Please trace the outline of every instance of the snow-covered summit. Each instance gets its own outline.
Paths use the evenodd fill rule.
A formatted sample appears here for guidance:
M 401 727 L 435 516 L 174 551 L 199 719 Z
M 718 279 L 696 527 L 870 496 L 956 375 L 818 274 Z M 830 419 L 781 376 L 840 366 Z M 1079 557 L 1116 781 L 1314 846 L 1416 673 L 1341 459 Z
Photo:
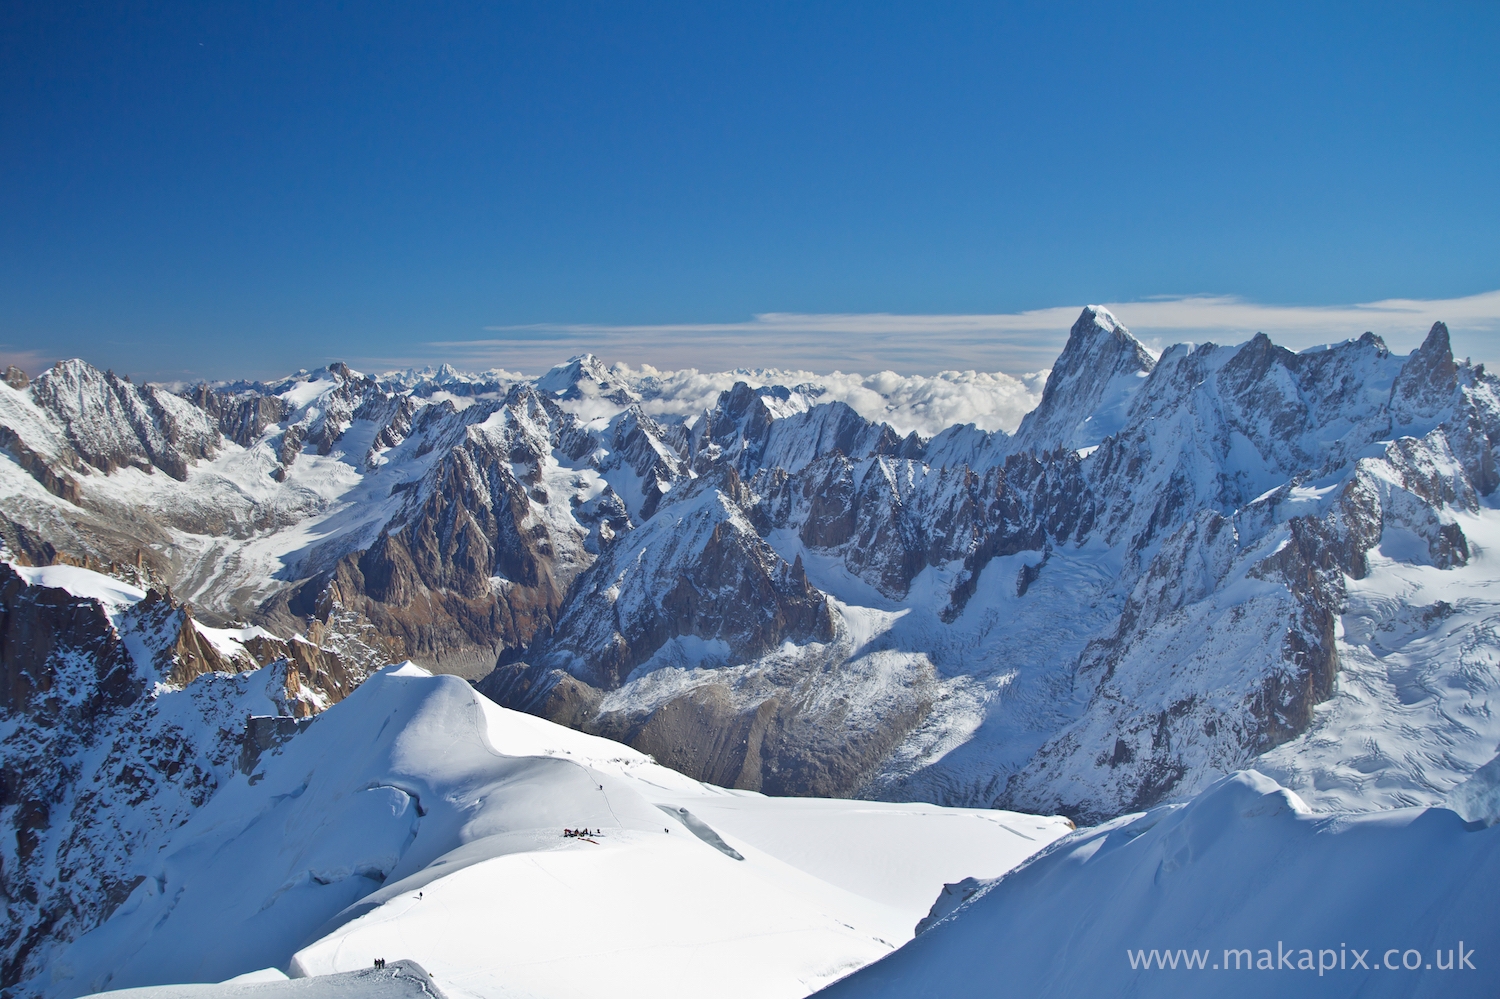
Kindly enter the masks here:
M 1157 360 L 1106 308 L 1088 305 L 1074 323 L 1064 350 L 1054 365 L 1037 408 L 1025 417 L 1015 435 L 1015 449 L 1046 453 L 1061 448 L 1078 449 L 1092 447 L 1121 430 L 1133 399 Z

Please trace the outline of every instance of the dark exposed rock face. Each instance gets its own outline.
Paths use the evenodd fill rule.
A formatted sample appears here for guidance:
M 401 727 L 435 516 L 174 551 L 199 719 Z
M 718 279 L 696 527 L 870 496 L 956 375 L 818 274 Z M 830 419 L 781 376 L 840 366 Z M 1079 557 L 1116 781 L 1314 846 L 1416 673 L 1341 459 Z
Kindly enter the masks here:
M 97 602 L 77 599 L 64 590 L 31 586 L 13 569 L 0 562 L 0 708 L 24 715 L 50 727 L 74 728 L 94 716 L 127 707 L 143 695 L 142 682 L 118 634 Z
M 0 849 L 0 889 L 6 897 L 9 917 L 0 940 L 0 984 L 8 988 L 23 979 L 34 950 L 55 938 L 66 939 L 90 927 L 133 887 L 122 871 L 94 861 L 96 838 L 106 834 L 89 811 L 95 799 L 82 786 L 88 751 L 109 740 L 114 727 L 144 695 L 146 685 L 104 609 L 97 602 L 75 598 L 66 591 L 32 586 L 7 566 L 0 565 L 0 715 L 10 722 L 0 751 L 0 812 L 15 849 Z M 121 777 L 136 786 L 157 776 L 131 771 Z M 67 876 L 61 881 L 44 880 L 44 872 L 54 863 Z M 117 763 L 123 755 L 112 745 L 105 756 Z M 173 746 L 161 745 L 160 752 L 174 758 Z M 184 774 L 184 784 L 196 784 L 198 777 Z
M 223 435 L 241 446 L 250 446 L 260 439 L 267 429 L 287 418 L 289 406 L 277 396 L 253 390 L 237 393 L 219 392 L 205 384 L 201 384 L 190 392 L 188 398 L 208 415 L 214 419 Z
M 1421 422 L 1439 420 L 1452 405 L 1458 386 L 1459 369 L 1453 358 L 1448 328 L 1440 322 L 1434 324 L 1420 348 L 1404 364 L 1391 389 L 1390 414 L 1394 427 L 1407 427 Z
M 367 397 L 353 413 L 353 420 L 368 420 L 381 426 L 371 445 L 371 454 L 380 449 L 389 449 L 402 443 L 412 432 L 418 407 L 410 395 L 382 392 L 379 396 Z
M 664 428 L 642 412 L 638 406 L 632 406 L 617 423 L 610 441 L 616 467 L 627 469 L 641 481 L 639 505 L 632 511 L 622 501 L 622 509 L 638 520 L 648 520 L 655 512 L 663 497 L 677 484 L 689 478 L 682 455 L 667 443 L 668 433 Z M 610 533 L 625 525 L 624 520 L 616 516 L 616 521 Z M 579 441 L 586 447 L 588 441 Z
M 1014 454 L 980 473 L 966 467 L 934 467 L 916 459 L 869 456 L 854 462 L 836 451 L 789 476 L 772 469 L 754 482 L 763 493 L 759 507 L 770 527 L 795 529 L 806 548 L 837 557 L 855 574 L 891 598 L 903 599 L 916 576 L 925 569 L 961 560 L 964 568 L 951 595 L 950 618 L 963 609 L 981 572 L 995 558 L 1027 551 L 1041 551 L 1051 541 L 1081 540 L 1092 527 L 1096 507 L 1072 451 L 1050 455 Z
M 834 453 L 861 457 L 877 454 L 897 455 L 906 443 L 887 425 L 868 422 L 844 402 L 832 402 L 801 412 L 785 410 L 792 394 L 785 388 L 773 387 L 753 389 L 741 381 L 722 395 L 714 409 L 704 415 L 689 441 L 689 451 L 695 469 L 701 470 L 724 464 L 732 466 L 742 477 L 751 478 L 757 469 L 781 468 L 791 473 L 807 463 Z
M 179 400 L 70 361 L 0 401 L 30 400 L 56 425 L 55 441 L 0 421 L 6 457 L 28 477 L 28 510 L 0 512 L 0 537 L 36 562 L 72 553 L 140 565 L 176 585 L 188 570 L 171 556 L 176 531 L 261 538 L 295 523 L 319 525 L 277 555 L 274 581 L 205 579 L 205 555 L 185 592 L 250 594 L 219 609 L 342 651 L 341 671 L 290 644 L 273 653 L 299 684 L 345 694 L 369 664 L 401 656 L 478 678 L 500 702 L 627 741 L 706 779 L 776 791 L 913 795 L 1101 817 L 1150 804 L 1304 733 L 1340 669 L 1337 633 L 1349 579 L 1364 578 L 1382 538 L 1400 537 L 1405 558 L 1449 570 L 1474 558 L 1458 514 L 1477 511 L 1498 486 L 1499 384 L 1481 368 L 1454 359 L 1442 324 L 1405 360 L 1373 336 L 1295 355 L 1260 335 L 1237 347 L 1177 345 L 1156 359 L 1104 310 L 1088 308 L 1075 324 L 1037 406 L 1013 437 L 956 426 L 928 440 L 867 419 L 812 387 L 734 385 L 692 418 L 652 404 L 653 384 L 583 356 L 528 384 L 431 372 L 375 379 L 337 365 L 271 385 L 200 386 Z M 170 503 L 122 528 L 104 500 L 103 471 L 133 466 L 179 472 L 217 447 L 257 473 L 221 493 L 247 506 L 236 520 L 203 503 L 188 515 Z M 965 759 L 956 701 L 982 720 L 1027 703 L 997 764 Z M 236 668 L 190 632 L 170 653 L 177 682 Z M 341 475 L 359 478 L 350 507 L 315 494 Z M 1070 585 L 1089 587 L 1090 599 L 1067 605 Z M 224 546 L 226 575 L 245 549 Z
M 699 478 L 683 488 L 653 519 L 629 534 L 629 543 L 617 543 L 577 581 L 579 595 L 559 619 L 554 632 L 530 651 L 535 663 L 560 667 L 605 690 L 617 688 L 633 670 L 674 639 L 685 638 L 720 644 L 732 657 L 755 658 L 789 641 L 831 640 L 834 628 L 825 596 L 809 585 L 799 562 L 789 567 L 756 533 L 740 506 L 751 497 L 731 467 L 714 476 Z
M 141 880 L 140 867 L 166 830 L 187 820 L 243 761 L 245 726 L 241 703 L 305 716 L 309 703 L 332 703 L 355 684 L 334 655 L 312 647 L 302 650 L 271 640 L 243 661 L 225 657 L 203 638 L 187 609 L 156 590 L 132 605 L 108 606 L 62 589 L 29 583 L 18 571 L 0 562 L 0 827 L 0 895 L 7 905 L 7 919 L 0 931 L 0 987 L 9 989 L 44 968 L 51 948 L 88 931 L 109 915 Z M 162 711 L 161 697 L 185 699 L 185 707 Z M 183 688 L 164 695 L 153 687 L 163 681 Z M 130 652 L 132 644 L 149 658 L 141 663 Z M 343 689 L 325 681 L 344 673 Z
M 278 701 L 290 716 L 301 719 L 311 718 L 321 707 L 331 706 L 347 697 L 367 675 L 366 670 L 337 652 L 297 637 L 285 641 L 265 636 L 257 636 L 245 641 L 244 646 L 254 668 L 276 665 L 283 679 Z M 247 669 L 246 663 L 229 661 L 223 672 L 238 672 Z
M 529 389 L 514 391 L 495 417 L 465 427 L 429 475 L 426 486 L 403 515 L 404 525 L 388 527 L 368 550 L 347 556 L 338 565 L 321 599 L 325 606 L 344 607 L 365 617 L 383 634 L 399 637 L 407 654 L 434 662 L 475 647 L 487 650 L 491 664 L 501 649 L 527 645 L 554 621 L 571 580 L 593 558 L 586 548 L 590 536 L 580 524 L 546 515 L 550 504 L 568 505 L 569 497 L 548 495 L 546 477 L 553 435 L 566 430 L 570 420 Z M 600 496 L 594 507 L 606 512 L 612 497 Z M 624 521 L 624 511 L 616 502 L 615 518 Z M 601 513 L 606 529 L 611 513 Z
M 77 471 L 78 459 L 69 449 L 51 460 L 35 451 L 11 428 L 0 425 L 0 446 L 10 453 L 18 465 L 50 493 L 72 504 L 79 503 L 79 489 L 77 480 L 71 472 Z

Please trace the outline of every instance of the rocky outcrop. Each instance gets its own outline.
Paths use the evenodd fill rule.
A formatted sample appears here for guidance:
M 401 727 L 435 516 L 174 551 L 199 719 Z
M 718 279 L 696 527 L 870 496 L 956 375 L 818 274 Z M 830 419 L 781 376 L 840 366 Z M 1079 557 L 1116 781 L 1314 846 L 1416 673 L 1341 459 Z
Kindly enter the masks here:
M 77 459 L 70 449 L 62 452 L 50 459 L 36 452 L 11 428 L 0 425 L 0 447 L 9 452 L 18 465 L 49 492 L 71 504 L 78 504 L 80 496 L 78 481 L 74 473 L 79 465 Z
M 188 399 L 215 420 L 222 434 L 239 445 L 248 447 L 260 440 L 268 428 L 278 424 L 288 416 L 290 408 L 283 398 L 260 389 L 239 391 L 217 390 L 205 383 L 201 383 L 187 394 Z
M 49 727 L 76 728 L 90 718 L 129 706 L 143 695 L 143 681 L 103 607 L 96 601 L 79 599 L 64 590 L 30 585 L 15 569 L 0 562 L 0 709 L 28 717 Z
M 730 465 L 747 480 L 761 468 L 795 472 L 808 463 L 836 452 L 856 459 L 874 455 L 898 455 L 909 449 L 908 443 L 887 425 L 868 422 L 845 403 L 833 402 L 809 407 L 808 401 L 785 387 L 771 386 L 753 389 L 745 382 L 737 382 L 731 389 L 721 394 L 716 404 L 694 427 L 686 445 L 694 468 L 700 471 L 722 465 Z
M 65 590 L 31 585 L 8 565 L 0 564 L 0 717 L 8 723 L 0 740 L 0 816 L 9 835 L 0 840 L 0 890 L 7 901 L 8 919 L 0 937 L 0 986 L 10 987 L 26 977 L 50 944 L 89 929 L 134 887 L 128 871 L 114 861 L 122 850 L 102 846 L 112 817 L 94 813 L 101 785 L 117 785 L 127 798 L 148 798 L 157 782 L 170 779 L 190 800 L 203 801 L 204 776 L 180 755 L 185 748 L 165 731 L 155 740 L 141 741 L 137 706 L 147 695 L 149 678 L 136 665 L 107 609 L 97 601 L 75 597 Z M 123 845 L 126 851 L 145 845 L 138 842 Z
M 928 440 L 865 417 L 817 388 L 635 372 L 582 355 L 532 381 L 440 370 L 371 377 L 339 364 L 277 382 L 200 386 L 178 399 L 68 361 L 26 387 L 0 387 L 0 430 L 17 502 L 0 514 L 0 538 L 39 562 L 70 552 L 147 567 L 158 578 L 211 601 L 198 611 L 210 623 L 250 618 L 281 636 L 301 633 L 339 662 L 324 663 L 295 643 L 232 663 L 194 630 L 174 630 L 172 686 L 280 661 L 286 713 L 311 712 L 384 659 L 405 657 L 477 678 L 501 702 L 626 740 L 699 775 L 749 788 L 913 796 L 1105 816 L 1193 790 L 1208 776 L 1301 737 L 1336 684 L 1347 584 L 1392 561 L 1461 570 L 1479 550 L 1465 532 L 1499 484 L 1500 380 L 1454 356 L 1440 323 L 1410 357 L 1395 357 L 1375 335 L 1296 354 L 1259 335 L 1238 346 L 1175 345 L 1156 359 L 1105 309 L 1083 310 L 1034 410 L 1014 435 L 955 426 Z M 195 461 L 204 473 L 183 486 L 152 479 L 150 510 L 125 504 L 108 471 L 132 466 L 182 472 Z M 669 405 L 661 394 L 672 380 L 730 388 Z
M 253 638 L 243 654 L 225 654 L 207 639 L 189 610 L 159 591 L 111 602 L 28 581 L 20 570 L 0 561 L 0 827 L 0 892 L 8 911 L 0 935 L 0 988 L 9 989 L 45 967 L 52 949 L 89 930 L 109 915 L 141 880 L 141 869 L 166 831 L 189 819 L 242 764 L 275 747 L 263 721 L 251 731 L 248 716 L 304 717 L 346 694 L 357 683 L 335 654 L 299 641 Z
M 1390 418 L 1394 428 L 1429 427 L 1441 419 L 1452 407 L 1458 387 L 1459 369 L 1453 358 L 1448 329 L 1444 323 L 1439 322 L 1434 324 L 1421 346 L 1408 358 L 1392 385 L 1390 393 Z
M 366 464 L 372 464 L 377 453 L 397 446 L 410 436 L 414 428 L 414 419 L 418 411 L 418 406 L 410 394 L 386 392 L 382 391 L 379 395 L 365 400 L 354 412 L 353 419 L 366 420 L 382 428 L 376 433 L 366 457 Z
M 688 479 L 689 475 L 685 460 L 668 442 L 668 434 L 663 427 L 644 413 L 638 406 L 633 405 L 613 423 L 605 437 L 612 453 L 600 462 L 600 471 L 627 470 L 640 484 L 638 490 L 632 491 L 631 498 L 640 497 L 633 507 L 627 499 L 621 505 L 625 513 L 637 522 L 646 520 L 653 516 L 662 500 L 674 487 Z M 610 536 L 616 535 L 626 522 L 615 517 L 610 526 Z M 592 440 L 586 439 L 579 443 L 591 450 Z
M 981 573 L 993 559 L 1028 551 L 1042 552 L 1049 544 L 1083 539 L 1092 527 L 1097 507 L 1074 452 L 1046 455 L 1014 454 L 980 472 L 966 466 L 935 466 L 917 459 L 876 456 L 854 461 L 835 451 L 790 475 L 778 468 L 762 472 L 754 484 L 759 493 L 756 512 L 771 529 L 793 529 L 804 548 L 833 557 L 888 598 L 901 600 L 921 571 L 958 562 L 963 564 L 946 609 L 950 618 L 963 610 Z
M 829 640 L 834 628 L 825 596 L 810 585 L 800 564 L 787 565 L 761 538 L 743 512 L 750 494 L 731 467 L 711 477 L 701 477 L 671 495 L 671 503 L 614 545 L 577 580 L 575 597 L 550 634 L 527 651 L 528 658 L 543 667 L 559 667 L 604 690 L 617 688 L 630 673 L 676 639 L 691 639 L 743 662 L 790 641 Z
M 436 465 L 396 527 L 387 527 L 370 548 L 341 559 L 320 599 L 320 617 L 336 606 L 356 612 L 385 634 L 399 638 L 408 654 L 430 663 L 484 649 L 491 665 L 502 649 L 526 646 L 555 620 L 572 579 L 593 559 L 587 545 L 589 533 L 573 516 L 573 496 L 548 492 L 547 473 L 553 464 L 551 437 L 568 420 L 528 388 L 513 392 L 504 405 L 473 424 Z M 609 506 L 609 496 L 600 495 L 592 504 L 595 510 Z
M 268 666 L 279 666 L 284 677 L 282 684 L 283 693 L 278 702 L 289 716 L 304 719 L 348 696 L 368 674 L 368 668 L 363 668 L 332 649 L 319 646 L 300 637 L 284 640 L 262 635 L 253 637 L 244 642 L 244 647 L 258 668 Z

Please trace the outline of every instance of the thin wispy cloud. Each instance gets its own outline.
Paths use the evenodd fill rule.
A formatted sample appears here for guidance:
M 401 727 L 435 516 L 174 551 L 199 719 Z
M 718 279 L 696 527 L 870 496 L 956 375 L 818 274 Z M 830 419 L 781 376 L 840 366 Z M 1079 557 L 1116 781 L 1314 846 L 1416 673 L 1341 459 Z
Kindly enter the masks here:
M 30 376 L 34 376 L 49 367 L 56 359 L 36 350 L 17 349 L 0 343 L 0 372 L 13 365 L 24 371 Z
M 536 373 L 576 353 L 590 351 L 607 360 L 672 369 L 792 368 L 814 371 L 932 373 L 945 370 L 1031 372 L 1049 369 L 1083 305 L 1068 305 L 1015 313 L 907 315 L 880 313 L 846 314 L 765 313 L 739 323 L 630 324 L 537 324 L 488 327 L 484 338 L 427 342 L 420 358 L 401 359 L 407 363 L 451 362 L 461 367 L 502 367 Z M 1482 360 L 1500 356 L 1500 290 L 1466 297 L 1437 300 L 1398 299 L 1339 306 L 1266 305 L 1228 296 L 1183 296 L 1104 304 L 1140 338 L 1157 348 L 1181 341 L 1235 343 L 1262 331 L 1294 351 L 1375 331 L 1398 353 L 1415 349 L 1435 320 L 1449 324 L 1456 352 Z

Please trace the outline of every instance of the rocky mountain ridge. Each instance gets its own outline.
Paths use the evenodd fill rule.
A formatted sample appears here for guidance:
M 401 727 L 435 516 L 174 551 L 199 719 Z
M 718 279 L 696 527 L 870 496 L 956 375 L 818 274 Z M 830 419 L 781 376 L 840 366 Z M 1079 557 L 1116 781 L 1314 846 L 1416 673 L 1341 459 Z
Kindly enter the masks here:
M 0 940 L 0 986 L 9 988 L 46 965 L 54 947 L 98 925 L 143 878 L 139 872 L 168 832 L 193 815 L 237 769 L 251 772 L 259 754 L 307 718 L 351 692 L 365 674 L 304 640 L 284 641 L 254 628 L 231 632 L 202 626 L 169 592 L 145 590 L 74 565 L 31 567 L 0 562 L 0 823 L 0 892 L 7 916 Z
M 1348 765 L 1363 751 L 1329 728 L 1350 646 L 1345 615 L 1355 590 L 1443 572 L 1467 613 L 1440 618 L 1478 648 L 1494 648 L 1482 584 L 1500 437 L 1500 390 L 1483 367 L 1454 359 L 1441 323 L 1410 357 L 1394 356 L 1374 335 L 1294 355 L 1260 335 L 1239 346 L 1177 345 L 1155 357 L 1104 309 L 1082 313 L 1036 407 L 1012 434 L 956 425 L 928 437 L 866 417 L 816 384 L 733 383 L 698 411 L 669 388 L 692 380 L 577 358 L 537 379 L 442 370 L 373 377 L 339 366 L 277 382 L 142 388 L 74 361 L 0 391 L 5 542 L 36 563 L 64 556 L 140 566 L 192 602 L 202 620 L 309 636 L 359 668 L 403 657 L 471 676 L 500 701 L 628 742 L 705 780 L 779 792 L 906 797 L 1104 817 L 1198 789 L 1219 774 L 1312 738 L 1336 793 L 1435 795 L 1491 754 L 1489 723 L 1470 724 L 1437 772 L 1389 752 L 1373 774 Z M 1462 683 L 1476 705 L 1496 676 L 1471 664 Z M 1362 647 L 1384 669 L 1391 655 Z

